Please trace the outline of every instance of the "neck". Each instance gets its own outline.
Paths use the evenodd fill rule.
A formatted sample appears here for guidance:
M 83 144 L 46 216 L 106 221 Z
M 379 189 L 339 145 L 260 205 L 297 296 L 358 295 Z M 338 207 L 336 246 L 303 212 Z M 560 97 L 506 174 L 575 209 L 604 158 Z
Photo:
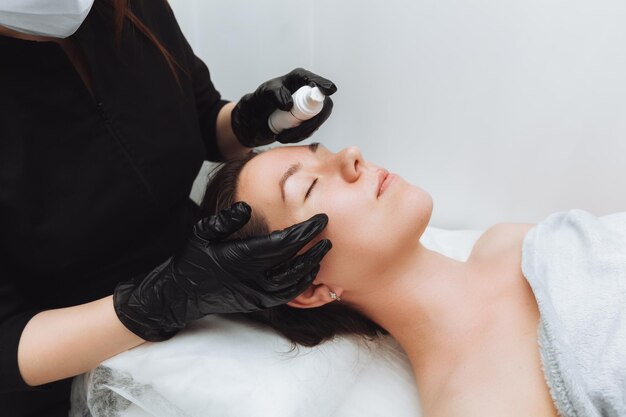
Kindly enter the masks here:
M 484 334 L 489 319 L 487 307 L 491 290 L 479 279 L 480 275 L 473 265 L 452 259 L 427 249 L 419 243 L 394 263 L 394 267 L 376 280 L 385 283 L 374 290 L 366 290 L 351 294 L 350 302 L 355 308 L 385 329 L 398 341 L 408 355 L 419 381 L 421 374 L 435 372 L 440 374 L 443 364 L 449 370 L 463 358 L 469 349 L 477 345 L 472 342 Z

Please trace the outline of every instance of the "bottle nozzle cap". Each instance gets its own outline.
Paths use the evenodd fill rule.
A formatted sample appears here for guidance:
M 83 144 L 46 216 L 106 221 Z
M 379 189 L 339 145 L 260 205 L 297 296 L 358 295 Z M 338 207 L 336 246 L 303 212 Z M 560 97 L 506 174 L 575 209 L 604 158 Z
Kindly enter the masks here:
M 311 104 L 319 103 L 324 101 L 325 97 L 325 96 L 317 86 L 312 88 L 311 89 L 307 95 L 307 102 Z
M 306 120 L 314 116 L 320 112 L 324 104 L 325 96 L 318 87 L 313 87 L 306 85 L 299 88 L 293 95 L 294 105 L 291 111 L 295 117 L 301 120 Z

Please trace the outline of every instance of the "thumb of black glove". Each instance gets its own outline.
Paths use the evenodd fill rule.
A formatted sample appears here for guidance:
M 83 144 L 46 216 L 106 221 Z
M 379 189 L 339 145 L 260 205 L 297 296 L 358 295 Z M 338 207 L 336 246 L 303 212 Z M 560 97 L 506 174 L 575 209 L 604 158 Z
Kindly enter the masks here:
M 309 137 L 329 118 L 333 108 L 333 102 L 329 96 L 336 92 L 337 88 L 333 82 L 302 68 L 296 68 L 287 74 L 270 80 L 260 85 L 255 92 L 243 96 L 231 113 L 231 124 L 233 131 L 238 139 L 244 146 L 251 147 L 266 145 L 277 140 L 282 143 L 291 143 L 300 141 Z M 304 122 L 300 126 L 286 130 L 277 135 L 272 132 L 268 125 L 268 118 L 277 109 L 288 111 L 293 107 L 292 94 L 304 85 L 317 86 L 326 97 L 322 111 L 314 117 Z
M 251 216 L 251 209 L 249 205 L 243 202 L 232 204 L 230 208 L 222 210 L 217 214 L 201 220 L 194 226 L 194 236 L 206 242 L 214 242 L 222 240 L 226 238 L 240 229 L 248 222 Z
M 328 220 L 326 214 L 319 214 L 306 221 L 268 235 L 227 241 L 223 240 L 245 225 L 250 218 L 251 210 L 247 204 L 241 202 L 197 223 L 187 245 L 181 253 L 174 256 L 146 275 L 139 276 L 129 281 L 118 284 L 113 295 L 114 308 L 120 321 L 130 330 L 145 340 L 158 341 L 168 339 L 188 323 L 209 314 L 220 313 L 249 312 L 272 307 L 288 302 L 308 288 L 318 273 L 321 260 L 331 247 L 330 241 L 326 239 L 320 240 L 303 254 L 295 256 L 299 251 L 325 228 Z

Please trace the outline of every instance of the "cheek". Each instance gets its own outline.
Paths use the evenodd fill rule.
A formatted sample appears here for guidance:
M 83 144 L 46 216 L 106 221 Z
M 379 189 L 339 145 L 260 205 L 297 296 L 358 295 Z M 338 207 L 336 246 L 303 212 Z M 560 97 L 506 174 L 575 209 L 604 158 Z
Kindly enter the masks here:
M 378 214 L 375 205 L 365 199 L 361 198 L 357 195 L 346 193 L 334 193 L 331 198 L 321 198 L 315 201 L 309 214 L 326 213 L 329 219 L 328 225 L 324 231 L 325 237 L 332 240 L 343 243 L 370 240 L 371 236 L 367 236 L 371 225 L 367 220 Z
M 357 255 L 370 255 L 376 258 L 378 253 L 384 255 L 387 249 L 403 243 L 407 239 L 417 240 L 428 223 L 432 212 L 432 197 L 422 189 L 404 182 L 389 198 L 377 200 L 365 197 L 358 193 L 336 193 L 330 198 L 316 201 L 315 212 L 325 212 L 329 217 L 329 223 L 327 228 L 328 238 L 343 244 Z
M 360 281 L 366 274 L 371 273 L 372 265 L 381 265 L 386 255 L 380 249 L 389 245 L 384 240 L 389 237 L 382 232 L 384 228 L 385 217 L 381 207 L 376 207 L 375 201 L 369 201 L 365 199 L 351 198 L 346 194 L 341 195 L 335 194 L 332 199 L 318 201 L 315 205 L 316 212 L 325 212 L 329 217 L 329 222 L 326 228 L 322 233 L 324 238 L 328 238 L 334 246 L 322 262 L 319 276 L 322 283 L 333 284 L 350 287 L 352 283 Z
M 379 274 L 404 251 L 409 250 L 417 243 L 428 223 L 432 212 L 432 197 L 419 187 L 407 186 L 399 193 L 385 202 L 376 201 L 372 204 L 363 199 L 358 205 L 343 196 L 333 196 L 332 200 L 325 201 L 316 206 L 317 212 L 326 212 L 329 217 L 329 223 L 323 233 L 324 237 L 331 240 L 333 248 L 324 258 L 320 271 L 321 282 L 349 285 L 375 274 Z

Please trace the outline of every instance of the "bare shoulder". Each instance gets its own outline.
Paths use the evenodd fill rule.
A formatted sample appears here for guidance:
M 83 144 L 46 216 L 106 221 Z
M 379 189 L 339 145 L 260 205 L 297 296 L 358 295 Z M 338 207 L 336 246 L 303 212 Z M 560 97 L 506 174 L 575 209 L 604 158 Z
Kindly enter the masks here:
M 468 260 L 473 263 L 479 281 L 485 284 L 482 288 L 489 288 L 491 316 L 495 318 L 484 336 L 479 338 L 461 366 L 457 367 L 438 393 L 429 417 L 505 416 L 510 417 L 525 416 L 557 417 L 557 413 L 548 388 L 542 368 L 537 340 L 537 329 L 539 314 L 533 293 L 521 270 L 522 246 L 525 237 L 534 224 L 516 223 L 502 223 L 489 228 L 477 241 Z
M 486 230 L 475 243 L 469 258 L 479 261 L 488 259 L 493 260 L 500 256 L 508 253 L 512 250 L 521 252 L 521 247 L 523 240 L 527 233 L 535 225 L 526 223 L 499 223 Z

